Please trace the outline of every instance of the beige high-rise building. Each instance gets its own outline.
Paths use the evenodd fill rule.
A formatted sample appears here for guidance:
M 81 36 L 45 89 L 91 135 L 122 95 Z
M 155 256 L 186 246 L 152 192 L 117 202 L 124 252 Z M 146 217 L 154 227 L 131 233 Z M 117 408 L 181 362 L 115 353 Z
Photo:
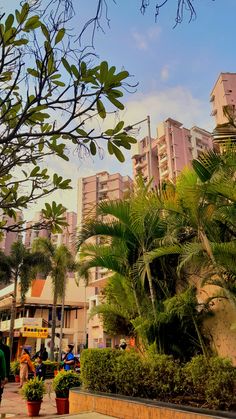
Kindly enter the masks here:
M 132 179 L 128 176 L 123 176 L 118 173 L 110 174 L 106 171 L 88 177 L 80 178 L 78 181 L 78 228 L 81 228 L 83 222 L 86 218 L 96 216 L 96 208 L 99 202 L 106 200 L 115 200 L 124 199 L 129 193 L 133 185 Z M 88 347 L 109 347 L 113 346 L 117 343 L 115 338 L 108 336 L 103 329 L 103 324 L 97 315 L 88 321 L 87 327 L 88 333 Z M 108 277 L 108 273 L 106 269 L 97 268 L 90 271 L 89 291 L 91 294 L 91 286 L 93 290 L 92 296 L 89 297 L 89 310 L 98 304 L 100 300 L 99 293 L 106 283 Z

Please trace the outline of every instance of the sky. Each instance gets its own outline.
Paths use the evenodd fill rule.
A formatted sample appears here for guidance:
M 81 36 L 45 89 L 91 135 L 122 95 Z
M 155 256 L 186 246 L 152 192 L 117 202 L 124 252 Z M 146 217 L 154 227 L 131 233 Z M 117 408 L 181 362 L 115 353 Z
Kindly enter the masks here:
M 155 24 L 155 0 L 150 0 L 150 5 L 144 17 L 139 11 L 141 0 L 107 0 L 110 23 L 109 28 L 104 18 L 102 22 L 103 30 L 96 30 L 94 42 L 95 51 L 101 61 L 106 59 L 110 65 L 115 65 L 118 70 L 127 69 L 132 76 L 130 82 L 138 83 L 135 93 L 124 95 L 125 110 L 121 112 L 120 118 L 124 120 L 126 125 L 131 125 L 145 118 L 150 114 L 152 136 L 156 137 L 156 126 L 163 120 L 169 117 L 179 120 L 187 128 L 196 125 L 211 131 L 214 126 L 209 100 L 210 93 L 220 72 L 236 72 L 236 57 L 234 51 L 236 0 L 193 0 L 197 15 L 196 19 L 189 23 L 189 16 L 186 11 L 184 21 L 174 28 L 177 0 L 169 0 L 168 4 L 162 9 Z M 80 160 L 77 155 L 72 155 L 70 164 L 63 161 L 50 161 L 51 169 L 60 171 L 65 178 L 72 178 L 73 190 L 69 192 L 57 193 L 51 198 L 63 203 L 70 210 L 77 211 L 77 196 L 76 185 L 78 177 L 88 176 L 102 170 L 106 170 L 111 173 L 119 172 L 123 175 L 132 175 L 131 155 L 127 154 L 125 163 L 119 163 L 111 156 L 106 155 L 102 160 L 97 157 Z M 74 0 L 76 16 L 73 21 L 74 31 L 80 31 L 87 19 L 93 17 L 97 0 Z M 6 12 L 13 11 L 21 2 L 17 0 L 0 0 L 0 5 Z M 147 133 L 147 126 L 143 122 L 136 134 L 139 139 Z M 31 218 L 34 211 L 38 210 L 43 203 L 39 202 L 28 211 L 27 218 Z M 88 43 L 91 35 L 88 30 L 83 39 L 84 44 Z

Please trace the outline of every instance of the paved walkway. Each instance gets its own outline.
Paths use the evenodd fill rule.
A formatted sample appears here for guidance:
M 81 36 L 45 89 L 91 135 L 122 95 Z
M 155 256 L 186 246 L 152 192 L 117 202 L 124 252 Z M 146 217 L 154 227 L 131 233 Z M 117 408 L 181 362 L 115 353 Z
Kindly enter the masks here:
M 2 402 L 0 409 L 0 419 L 6 419 L 10 418 L 15 419 L 24 419 L 28 418 L 26 402 L 19 393 L 19 384 L 15 383 L 8 383 L 5 387 Z M 43 402 L 41 406 L 40 417 L 46 419 L 50 419 L 55 418 L 57 414 L 55 400 L 55 395 L 51 388 L 51 381 L 46 379 L 47 392 L 44 396 Z M 57 417 L 57 418 L 64 419 L 62 418 L 71 419 L 114 419 L 114 418 L 96 413 L 86 413 L 85 414 L 71 415 L 61 416 Z

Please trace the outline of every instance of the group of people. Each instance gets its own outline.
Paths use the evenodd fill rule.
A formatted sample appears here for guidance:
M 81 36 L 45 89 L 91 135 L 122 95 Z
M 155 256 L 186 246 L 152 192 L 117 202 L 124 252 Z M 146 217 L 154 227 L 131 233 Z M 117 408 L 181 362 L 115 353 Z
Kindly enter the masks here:
M 21 356 L 19 360 L 20 362 L 20 389 L 28 379 L 29 373 L 33 373 L 35 377 L 36 376 L 45 381 L 46 375 L 46 366 L 44 362 L 48 360 L 48 353 L 45 347 L 41 345 L 41 349 L 35 353 L 35 354 L 31 359 L 30 353 L 27 348 L 23 347 Z M 10 373 L 10 348 L 3 343 L 3 334 L 0 330 L 0 405 L 4 388 L 5 385 L 8 381 Z M 74 344 L 69 344 L 67 350 L 64 354 L 62 358 L 62 366 L 66 372 L 72 369 L 76 369 L 76 358 L 73 353 Z M 36 364 L 34 365 L 33 361 L 36 361 Z

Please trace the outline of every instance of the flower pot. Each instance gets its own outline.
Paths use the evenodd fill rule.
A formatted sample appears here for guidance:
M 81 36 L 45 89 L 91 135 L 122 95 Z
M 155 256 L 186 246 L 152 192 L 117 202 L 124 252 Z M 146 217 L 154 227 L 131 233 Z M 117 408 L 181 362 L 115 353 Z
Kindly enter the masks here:
M 69 399 L 67 398 L 57 398 L 56 396 L 56 403 L 57 409 L 57 413 L 61 415 L 64 414 L 68 414 L 69 412 Z
M 35 416 L 39 416 L 39 412 L 41 407 L 41 404 L 42 400 L 38 400 L 36 401 L 27 401 L 28 411 L 28 416 L 33 417 Z
M 54 370 L 54 378 L 58 373 L 59 371 L 58 370 Z
M 20 382 L 20 376 L 19 375 L 15 375 L 15 382 L 18 383 Z

